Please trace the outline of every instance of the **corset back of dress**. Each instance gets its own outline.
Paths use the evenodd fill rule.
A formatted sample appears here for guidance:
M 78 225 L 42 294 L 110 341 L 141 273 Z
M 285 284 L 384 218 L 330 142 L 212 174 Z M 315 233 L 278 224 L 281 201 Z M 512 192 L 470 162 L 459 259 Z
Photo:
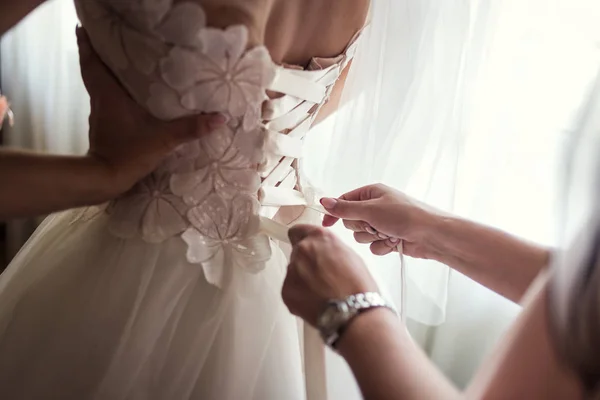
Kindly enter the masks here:
M 319 109 L 325 103 L 334 84 L 352 56 L 355 39 L 341 56 L 329 59 L 314 59 L 307 68 L 285 68 L 274 64 L 265 46 L 248 47 L 248 29 L 243 25 L 235 25 L 222 29 L 207 27 L 204 9 L 196 2 L 95 0 L 76 0 L 78 13 L 95 49 L 137 102 L 158 118 L 168 120 L 199 113 L 223 113 L 228 119 L 226 126 L 205 138 L 183 146 L 171 155 L 158 170 L 138 184 L 128 193 L 108 206 L 111 233 L 125 239 L 140 238 L 146 242 L 160 243 L 179 235 L 186 243 L 188 262 L 202 264 L 207 280 L 220 287 L 227 280 L 224 265 L 234 265 L 253 273 L 262 270 L 271 256 L 271 243 L 268 219 L 274 217 L 281 206 L 312 205 L 314 195 L 301 183 L 296 163 L 302 154 L 302 141 Z M 279 94 L 270 100 L 267 90 Z

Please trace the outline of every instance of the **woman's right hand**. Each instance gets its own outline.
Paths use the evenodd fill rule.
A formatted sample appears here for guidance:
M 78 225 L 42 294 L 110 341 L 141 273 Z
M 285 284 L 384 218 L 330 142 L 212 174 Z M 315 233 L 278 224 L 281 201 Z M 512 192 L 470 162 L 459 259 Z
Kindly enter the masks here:
M 411 198 L 405 194 L 387 186 L 378 184 L 363 187 L 344 194 L 339 199 L 327 198 L 322 199 L 321 203 L 330 214 L 324 218 L 323 225 L 327 227 L 334 225 L 341 218 L 345 227 L 353 231 L 355 240 L 360 243 L 371 243 L 371 251 L 377 255 L 384 255 L 396 250 L 400 240 L 404 241 L 403 248 L 404 254 L 414 257 L 421 258 L 426 257 L 425 248 L 428 233 L 438 219 L 441 213 Z
M 90 129 L 90 148 L 87 159 L 91 164 L 93 170 L 98 172 L 91 183 L 97 187 L 96 202 L 102 202 L 113 198 L 128 190 L 138 181 L 153 171 L 166 156 L 181 144 L 200 138 L 223 125 L 226 121 L 225 116 L 218 114 L 187 117 L 170 122 L 164 122 L 153 117 L 129 96 L 96 54 L 84 29 L 77 27 L 77 36 L 79 48 L 82 77 L 91 100 Z

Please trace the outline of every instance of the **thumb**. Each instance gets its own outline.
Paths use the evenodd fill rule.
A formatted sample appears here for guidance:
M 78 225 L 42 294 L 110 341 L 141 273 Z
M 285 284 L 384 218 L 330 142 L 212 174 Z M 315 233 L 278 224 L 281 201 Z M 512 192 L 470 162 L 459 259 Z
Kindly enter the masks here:
M 227 122 L 227 118 L 222 114 L 218 113 L 216 114 L 206 114 L 183 118 L 170 122 L 169 133 L 174 147 L 176 147 L 187 142 L 198 139 L 203 136 L 207 135 L 223 126 Z
M 324 198 L 321 199 L 321 203 L 326 210 L 334 217 L 349 220 L 364 220 L 366 201 L 349 201 L 342 199 Z

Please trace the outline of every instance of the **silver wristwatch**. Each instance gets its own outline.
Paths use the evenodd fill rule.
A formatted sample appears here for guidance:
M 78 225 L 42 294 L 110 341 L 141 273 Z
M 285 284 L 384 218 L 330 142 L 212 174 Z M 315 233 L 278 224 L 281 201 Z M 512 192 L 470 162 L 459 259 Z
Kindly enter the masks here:
M 330 300 L 327 305 L 318 318 L 317 325 L 321 335 L 326 344 L 335 349 L 337 343 L 347 326 L 354 317 L 363 312 L 374 308 L 385 307 L 397 314 L 395 308 L 382 297 L 379 293 L 370 292 L 352 295 L 343 300 Z

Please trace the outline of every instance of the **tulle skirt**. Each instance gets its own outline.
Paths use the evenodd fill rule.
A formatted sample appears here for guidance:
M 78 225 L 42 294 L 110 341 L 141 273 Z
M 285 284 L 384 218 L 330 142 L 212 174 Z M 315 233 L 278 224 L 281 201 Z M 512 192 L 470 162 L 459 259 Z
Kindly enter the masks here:
M 123 240 L 112 236 L 106 228 L 107 218 L 103 213 L 89 220 L 73 222 L 75 210 L 51 216 L 43 223 L 0 278 L 0 392 L 5 399 L 117 400 L 190 399 L 217 400 L 304 400 L 306 396 L 303 368 L 302 343 L 298 321 L 290 315 L 282 301 L 280 293 L 287 263 L 286 255 L 277 245 L 273 244 L 273 256 L 264 272 L 253 274 L 225 265 L 231 278 L 226 286 L 220 289 L 207 283 L 200 266 L 187 263 L 185 243 L 177 236 L 157 246 L 135 239 Z

